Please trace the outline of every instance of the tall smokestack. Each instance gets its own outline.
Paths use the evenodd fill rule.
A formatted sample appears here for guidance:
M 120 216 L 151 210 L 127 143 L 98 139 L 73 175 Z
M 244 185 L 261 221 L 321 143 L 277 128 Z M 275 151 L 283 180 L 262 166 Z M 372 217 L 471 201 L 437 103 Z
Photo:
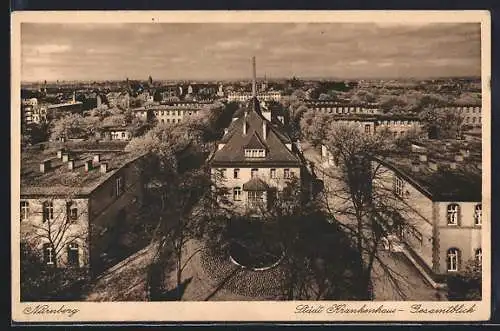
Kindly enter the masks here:
M 256 60 L 254 55 L 252 58 L 252 78 L 253 78 L 252 83 L 252 97 L 256 97 Z

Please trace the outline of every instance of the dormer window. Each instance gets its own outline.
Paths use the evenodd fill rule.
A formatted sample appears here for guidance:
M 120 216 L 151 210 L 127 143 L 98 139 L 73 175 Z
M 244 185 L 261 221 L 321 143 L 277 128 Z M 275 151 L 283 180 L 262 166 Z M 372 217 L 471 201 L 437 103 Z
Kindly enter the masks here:
M 265 149 L 245 149 L 245 157 L 254 158 L 266 157 Z

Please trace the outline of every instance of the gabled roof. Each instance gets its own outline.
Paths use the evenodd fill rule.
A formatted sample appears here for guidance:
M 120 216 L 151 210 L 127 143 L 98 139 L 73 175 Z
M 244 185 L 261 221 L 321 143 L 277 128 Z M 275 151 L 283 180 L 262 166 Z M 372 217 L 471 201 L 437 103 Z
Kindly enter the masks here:
M 220 142 L 225 144 L 221 149 L 215 152 L 210 162 L 214 166 L 249 165 L 267 165 L 300 166 L 301 164 L 299 157 L 287 148 L 286 144 L 290 144 L 291 140 L 286 133 L 282 132 L 279 128 L 264 118 L 259 112 L 255 111 L 256 108 L 255 99 L 249 105 L 249 109 L 240 117 L 232 122 L 229 127 L 227 132 Z M 263 146 L 267 151 L 265 157 L 253 158 L 245 157 L 244 150 L 246 146 Z M 267 136 L 264 140 L 263 133 L 263 123 L 266 122 Z M 243 134 L 243 123 L 247 124 L 246 134 Z

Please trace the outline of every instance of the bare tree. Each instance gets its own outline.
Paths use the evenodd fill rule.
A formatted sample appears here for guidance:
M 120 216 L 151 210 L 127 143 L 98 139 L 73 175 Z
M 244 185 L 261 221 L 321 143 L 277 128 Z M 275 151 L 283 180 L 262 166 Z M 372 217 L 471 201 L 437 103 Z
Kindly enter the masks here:
M 374 275 L 376 266 L 387 280 L 400 298 L 405 296 L 404 288 L 405 284 L 404 278 L 382 258 L 383 244 L 387 242 L 387 237 L 399 230 L 414 228 L 414 225 L 405 219 L 406 212 L 411 212 L 412 207 L 394 193 L 392 185 L 388 184 L 388 171 L 381 163 L 374 161 L 377 157 L 383 157 L 386 152 L 394 149 L 394 142 L 389 132 L 382 132 L 375 135 L 364 135 L 358 126 L 350 124 L 333 122 L 329 129 L 325 143 L 337 166 L 335 170 L 324 174 L 324 180 L 330 182 L 325 191 L 325 207 L 334 222 L 346 230 L 352 237 L 356 248 L 360 255 L 360 266 L 361 274 L 359 287 L 360 295 L 371 292 L 371 280 Z
M 88 236 L 89 232 L 87 219 L 88 213 L 88 209 L 85 202 L 79 200 L 72 194 L 68 194 L 66 198 L 56 198 L 52 197 L 47 200 L 40 201 L 41 206 L 41 210 L 37 210 L 31 211 L 30 219 L 23 221 L 27 224 L 22 224 L 23 241 L 32 243 L 36 245 L 41 244 L 45 244 L 50 251 L 51 259 L 50 263 L 57 267 L 65 248 L 72 244 L 78 244 L 78 247 L 82 247 L 85 252 L 88 248 Z M 42 218 L 40 223 L 36 214 L 41 214 Z

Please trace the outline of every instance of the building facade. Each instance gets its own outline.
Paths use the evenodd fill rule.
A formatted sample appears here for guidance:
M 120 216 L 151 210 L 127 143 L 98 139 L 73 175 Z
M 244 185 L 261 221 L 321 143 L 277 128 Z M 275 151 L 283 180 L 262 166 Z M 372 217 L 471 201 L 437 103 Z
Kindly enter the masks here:
M 208 111 L 213 104 L 212 103 L 179 101 L 162 104 L 154 104 L 134 109 L 136 116 L 144 120 L 148 120 L 153 118 L 157 119 L 159 123 L 180 123 L 185 117 L 192 116 L 201 111 Z
M 252 92 L 229 92 L 227 95 L 228 102 L 246 102 L 250 101 L 253 97 Z M 282 98 L 281 91 L 268 91 L 266 92 L 259 92 L 255 95 L 259 101 L 273 101 L 280 102 Z
M 23 153 L 21 165 L 21 191 L 20 202 L 21 242 L 28 243 L 40 252 L 43 263 L 58 267 L 71 267 L 92 269 L 100 264 L 109 246 L 116 242 L 121 226 L 128 222 L 141 203 L 143 194 L 142 178 L 139 166 L 140 158 L 124 152 L 102 150 L 90 151 L 64 150 L 56 151 L 28 151 Z
M 411 151 L 406 154 L 376 160 L 380 175 L 373 187 L 393 192 L 400 202 L 400 216 L 404 221 L 403 226 L 396 231 L 397 240 L 401 241 L 407 250 L 435 281 L 440 282 L 444 280 L 446 275 L 464 270 L 467 263 L 472 260 L 481 261 L 482 256 L 481 239 L 482 212 L 481 169 L 481 149 L 469 143 L 467 147 L 458 142 L 449 142 L 447 146 L 430 146 L 434 143 L 429 141 L 425 147 L 414 144 Z
M 481 151 L 477 143 L 465 145 L 461 142 L 447 142 L 445 146 L 436 146 L 435 142 L 430 141 L 425 144 L 414 144 L 410 150 L 399 152 L 387 157 L 374 159 L 372 169 L 376 169 L 372 188 L 376 192 L 375 196 L 395 204 L 398 214 L 390 216 L 393 224 L 398 224 L 388 237 L 389 247 L 400 249 L 436 283 L 444 282 L 447 275 L 462 271 L 470 260 L 475 260 L 480 262 L 482 258 L 481 231 L 483 221 L 481 187 Z M 326 147 L 322 146 L 323 167 L 334 167 L 339 166 L 332 154 Z
M 282 129 L 283 122 L 274 121 L 270 110 L 262 109 L 256 95 L 255 70 L 255 59 L 254 61 L 253 97 L 246 107 L 236 112 L 233 120 L 219 143 L 218 148 L 209 161 L 212 174 L 217 185 L 227 189 L 228 198 L 233 201 L 235 209 L 243 213 L 258 213 L 269 208 L 277 196 L 293 178 L 300 180 L 302 175 L 302 163 L 296 147 L 288 136 Z
M 450 111 L 460 114 L 463 120 L 463 124 L 471 126 L 475 128 L 480 128 L 482 120 L 482 107 L 478 105 L 445 105 L 447 106 L 437 108 L 440 109 Z

